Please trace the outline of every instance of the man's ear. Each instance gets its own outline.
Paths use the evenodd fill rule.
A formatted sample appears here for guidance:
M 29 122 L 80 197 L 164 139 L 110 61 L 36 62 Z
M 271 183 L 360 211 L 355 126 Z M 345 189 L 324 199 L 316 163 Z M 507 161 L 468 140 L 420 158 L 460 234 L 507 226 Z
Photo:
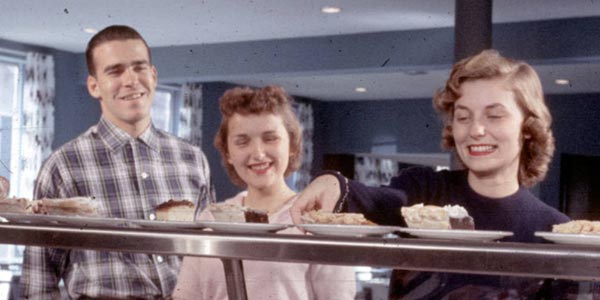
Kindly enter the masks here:
M 89 94 L 93 97 L 99 99 L 100 97 L 100 93 L 99 91 L 97 79 L 93 76 L 92 75 L 88 75 L 86 84 L 88 89 Z
M 155 84 L 154 88 L 156 88 L 158 83 L 158 79 L 157 70 L 153 64 L 151 67 L 151 71 L 154 81 L 154 86 Z

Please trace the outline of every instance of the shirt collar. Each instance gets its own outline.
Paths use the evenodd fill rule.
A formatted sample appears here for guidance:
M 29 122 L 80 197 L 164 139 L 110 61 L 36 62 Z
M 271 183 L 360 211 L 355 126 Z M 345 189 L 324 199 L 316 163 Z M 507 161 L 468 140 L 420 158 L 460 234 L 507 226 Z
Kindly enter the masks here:
M 112 151 L 116 151 L 134 139 L 134 138 L 104 117 L 102 116 L 98 124 L 95 132 L 100 136 L 111 150 Z M 145 144 L 154 151 L 159 151 L 159 141 L 161 133 L 151 124 L 136 140 Z

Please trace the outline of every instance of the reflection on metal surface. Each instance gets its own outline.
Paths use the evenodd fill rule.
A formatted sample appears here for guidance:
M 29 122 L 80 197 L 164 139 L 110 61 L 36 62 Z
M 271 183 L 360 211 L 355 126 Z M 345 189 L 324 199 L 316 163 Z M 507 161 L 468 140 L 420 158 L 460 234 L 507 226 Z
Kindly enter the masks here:
M 600 279 L 600 252 L 597 247 L 581 245 L 535 244 L 471 241 L 456 241 L 400 238 L 392 239 L 373 237 L 365 238 L 297 235 L 287 234 L 241 234 L 194 231 L 168 232 L 134 228 L 112 229 L 72 228 L 53 226 L 17 225 L 0 224 L 0 243 L 130 252 L 206 256 L 228 259 L 262 260 L 385 267 L 427 271 L 440 271 L 479 274 L 506 275 L 592 280 Z

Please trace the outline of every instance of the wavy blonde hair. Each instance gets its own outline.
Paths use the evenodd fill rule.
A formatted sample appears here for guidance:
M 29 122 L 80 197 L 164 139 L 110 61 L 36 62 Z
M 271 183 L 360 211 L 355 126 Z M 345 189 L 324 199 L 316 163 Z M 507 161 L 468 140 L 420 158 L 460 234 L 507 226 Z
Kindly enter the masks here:
M 455 150 L 455 143 L 452 130 L 452 120 L 454 116 L 454 104 L 461 97 L 460 90 L 462 84 L 469 81 L 500 79 L 505 81 L 507 86 L 514 94 L 518 105 L 524 114 L 524 120 L 522 126 L 523 146 L 521 151 L 518 178 L 520 184 L 529 187 L 534 185 L 544 179 L 554 152 L 555 147 L 553 134 L 551 128 L 552 118 L 544 100 L 543 92 L 539 76 L 531 66 L 524 62 L 504 57 L 494 50 L 485 50 L 478 54 L 462 60 L 455 64 L 444 88 L 437 91 L 433 100 L 433 105 L 443 118 L 444 126 L 442 133 L 442 146 L 446 149 Z
M 284 126 L 289 135 L 290 143 L 290 153 L 289 162 L 284 175 L 286 177 L 300 167 L 301 161 L 302 139 L 302 128 L 295 114 L 292 109 L 292 99 L 281 86 L 267 86 L 260 89 L 254 89 L 247 87 L 238 87 L 227 90 L 220 99 L 220 109 L 222 116 L 221 124 L 216 134 L 214 141 L 215 146 L 221 155 L 222 163 L 233 183 L 242 187 L 246 187 L 246 184 L 239 176 L 232 165 L 227 162 L 229 153 L 227 144 L 229 119 L 236 113 L 245 116 L 253 114 L 256 115 L 267 113 L 278 115 L 282 118 Z

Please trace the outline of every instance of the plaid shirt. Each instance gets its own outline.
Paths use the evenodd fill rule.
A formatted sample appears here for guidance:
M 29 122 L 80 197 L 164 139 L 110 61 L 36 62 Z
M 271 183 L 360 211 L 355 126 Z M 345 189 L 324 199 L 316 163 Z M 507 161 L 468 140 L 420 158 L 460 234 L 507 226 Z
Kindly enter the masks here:
M 186 199 L 205 205 L 215 198 L 209 175 L 209 166 L 203 153 L 196 147 L 151 126 L 138 138 L 133 138 L 102 117 L 100 122 L 75 139 L 64 145 L 47 159 L 41 169 L 36 182 L 35 198 L 62 198 L 78 196 L 92 196 L 101 203 L 101 215 L 107 217 L 134 219 L 150 219 L 155 206 L 170 199 Z M 22 294 L 25 299 L 56 299 L 58 294 L 58 282 L 63 279 L 70 297 L 76 299 L 92 298 L 107 299 L 162 299 L 169 298 L 176 282 L 180 262 L 179 257 L 132 253 L 103 252 L 87 250 L 73 250 L 33 247 L 26 247 L 21 283 Z

